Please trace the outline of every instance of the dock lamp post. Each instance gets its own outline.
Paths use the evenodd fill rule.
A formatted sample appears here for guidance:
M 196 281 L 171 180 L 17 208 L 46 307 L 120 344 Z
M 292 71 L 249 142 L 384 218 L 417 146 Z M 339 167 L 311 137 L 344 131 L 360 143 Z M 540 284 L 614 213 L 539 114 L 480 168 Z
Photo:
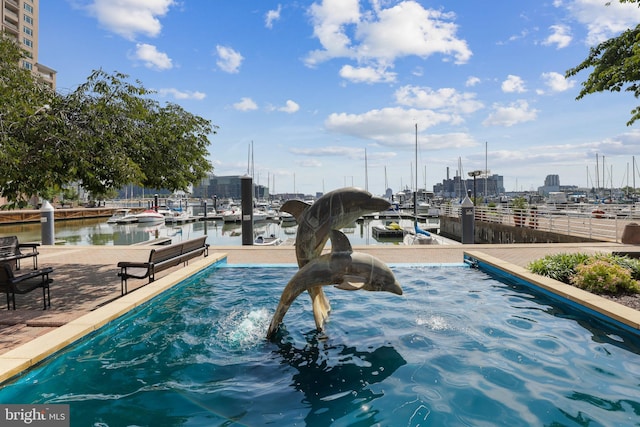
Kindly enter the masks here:
M 473 203 L 474 207 L 476 204 L 476 199 L 477 201 L 476 192 L 476 178 L 481 175 L 484 172 L 480 170 L 476 170 L 474 171 L 468 172 L 468 176 L 473 177 L 473 198 L 474 198 Z

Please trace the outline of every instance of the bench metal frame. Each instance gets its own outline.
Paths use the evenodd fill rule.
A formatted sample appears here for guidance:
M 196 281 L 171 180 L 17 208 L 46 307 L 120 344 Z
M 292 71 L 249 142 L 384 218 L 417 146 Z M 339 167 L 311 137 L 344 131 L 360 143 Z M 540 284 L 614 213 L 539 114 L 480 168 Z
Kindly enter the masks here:
M 128 294 L 127 279 L 132 278 L 141 279 L 148 278 L 150 283 L 155 280 L 155 274 L 180 264 L 187 265 L 189 260 L 201 255 L 208 256 L 208 245 L 206 241 L 207 236 L 203 236 L 197 238 L 151 250 L 148 261 L 144 262 L 137 262 L 121 261 L 117 265 L 120 270 L 117 275 L 121 278 L 121 295 Z

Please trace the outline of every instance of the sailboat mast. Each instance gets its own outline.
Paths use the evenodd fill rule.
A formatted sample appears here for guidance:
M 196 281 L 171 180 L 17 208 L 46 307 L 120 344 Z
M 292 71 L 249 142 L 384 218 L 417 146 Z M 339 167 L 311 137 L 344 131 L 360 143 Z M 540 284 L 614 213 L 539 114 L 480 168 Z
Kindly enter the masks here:
M 414 218 L 417 222 L 417 203 L 418 181 L 418 133 L 417 122 L 415 125 L 415 190 L 413 199 L 414 209 Z
M 368 191 L 368 174 L 367 155 L 367 151 L 365 147 L 364 158 L 365 156 L 365 191 Z

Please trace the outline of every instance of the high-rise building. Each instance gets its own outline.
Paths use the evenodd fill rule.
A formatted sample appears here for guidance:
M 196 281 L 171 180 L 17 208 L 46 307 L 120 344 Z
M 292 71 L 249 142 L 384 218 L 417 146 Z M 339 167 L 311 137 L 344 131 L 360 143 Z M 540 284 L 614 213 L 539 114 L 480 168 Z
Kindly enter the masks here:
M 0 10 L 1 26 L 2 30 L 5 34 L 15 38 L 27 52 L 28 57 L 23 59 L 20 65 L 26 69 L 31 70 L 33 74 L 55 89 L 56 85 L 56 71 L 38 62 L 38 50 L 39 32 L 38 28 L 39 20 L 39 0 L 0 0 L 2 3 Z

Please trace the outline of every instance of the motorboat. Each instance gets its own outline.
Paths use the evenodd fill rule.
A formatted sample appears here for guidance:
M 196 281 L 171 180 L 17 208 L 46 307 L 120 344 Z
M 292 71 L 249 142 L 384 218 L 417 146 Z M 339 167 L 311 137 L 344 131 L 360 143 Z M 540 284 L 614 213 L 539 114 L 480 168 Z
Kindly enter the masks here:
M 280 210 L 279 215 L 281 222 L 281 226 L 284 227 L 291 227 L 298 224 L 297 223 L 296 218 L 288 212 L 281 211 Z
M 240 208 L 236 206 L 230 206 L 227 210 L 223 211 L 222 216 L 223 221 L 226 222 L 237 222 L 241 221 L 242 217 L 242 212 Z
M 138 219 L 135 214 L 131 213 L 131 210 L 126 208 L 122 208 L 114 211 L 113 215 L 107 220 L 107 223 L 114 224 L 124 224 L 138 222 Z
M 277 246 L 281 244 L 282 240 L 278 237 L 272 234 L 271 236 L 265 237 L 261 235 L 257 237 L 254 241 L 254 245 L 261 246 Z
M 268 215 L 266 211 L 261 209 L 254 209 L 253 212 L 253 220 L 254 222 L 259 221 L 266 221 L 268 217 Z
M 138 223 L 160 223 L 165 221 L 165 216 L 155 210 L 151 209 L 147 209 L 142 212 L 135 215 Z
M 158 212 L 163 215 L 166 223 L 181 223 L 188 222 L 192 220 L 192 218 L 188 211 L 184 209 L 166 209 L 161 211 L 159 210 Z

